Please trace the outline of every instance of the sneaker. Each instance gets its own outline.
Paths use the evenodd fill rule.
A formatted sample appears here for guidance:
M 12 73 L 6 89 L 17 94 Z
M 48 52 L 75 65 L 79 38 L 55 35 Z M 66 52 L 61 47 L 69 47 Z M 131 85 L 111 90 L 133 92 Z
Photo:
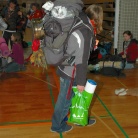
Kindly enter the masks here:
M 96 119 L 91 119 L 88 121 L 88 125 L 86 126 L 91 126 L 95 124 L 96 123 Z
M 73 128 L 73 126 L 68 125 L 67 124 L 65 128 L 61 133 L 65 132 L 68 132 L 72 130 Z M 50 130 L 51 132 L 55 132 L 59 133 L 61 132 L 56 131 L 51 129 Z
M 95 124 L 96 123 L 96 119 L 89 119 L 88 124 L 85 126 L 91 126 Z M 83 125 L 75 124 L 77 126 L 81 126 Z
M 119 93 L 118 96 L 123 96 L 127 95 L 127 90 L 129 89 L 127 89 L 124 91 Z
M 125 88 L 119 88 L 121 89 L 116 89 L 115 92 L 116 96 L 117 95 L 121 92 L 125 91 Z

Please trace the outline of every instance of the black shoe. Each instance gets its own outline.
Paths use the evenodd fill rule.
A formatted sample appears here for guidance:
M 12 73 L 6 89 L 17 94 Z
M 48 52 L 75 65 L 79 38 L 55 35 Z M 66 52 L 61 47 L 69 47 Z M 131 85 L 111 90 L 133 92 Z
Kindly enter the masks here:
M 96 123 L 96 119 L 91 119 L 87 122 L 89 123 L 85 126 L 91 126 L 95 124 Z M 77 126 L 81 126 L 83 125 L 75 124 Z
M 86 126 L 91 126 L 95 124 L 96 123 L 96 119 L 91 119 L 88 121 L 88 125 Z

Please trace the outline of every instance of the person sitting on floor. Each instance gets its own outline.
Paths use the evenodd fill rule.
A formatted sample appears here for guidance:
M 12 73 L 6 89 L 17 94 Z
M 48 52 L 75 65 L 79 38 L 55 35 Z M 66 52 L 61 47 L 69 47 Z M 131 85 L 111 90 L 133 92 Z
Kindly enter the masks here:
M 25 69 L 24 66 L 24 53 L 21 42 L 21 34 L 18 32 L 14 32 L 16 33 L 13 33 L 11 37 L 11 41 L 13 42 L 12 49 L 12 50 L 8 57 L 10 57 L 14 60 L 13 61 L 9 63 L 5 66 L 1 68 L 0 67 L 0 72 L 5 72 L 9 73 L 12 72 L 16 72 L 21 71 Z
M 125 31 L 123 34 L 124 39 L 123 46 L 123 51 L 118 55 L 122 56 L 122 57 L 125 61 L 125 69 L 130 69 L 134 68 L 134 63 L 135 65 L 136 60 L 138 57 L 138 41 L 135 39 L 133 39 L 133 36 L 131 32 L 129 31 Z
M 9 42 L 9 41 L 13 32 L 16 32 L 16 27 L 18 18 L 18 14 L 19 8 L 18 4 L 16 0 L 9 0 L 8 4 L 6 4 L 8 5 L 4 7 L 0 14 L 7 25 L 7 27 L 3 32 L 3 36 L 5 39 L 8 46 Z M 12 49 L 12 41 L 10 41 L 10 45 Z
M 31 11 L 33 11 L 29 14 L 27 16 L 29 20 L 35 19 L 39 19 L 43 18 L 44 14 L 40 8 L 39 10 L 39 4 L 37 3 L 32 3 L 31 7 Z

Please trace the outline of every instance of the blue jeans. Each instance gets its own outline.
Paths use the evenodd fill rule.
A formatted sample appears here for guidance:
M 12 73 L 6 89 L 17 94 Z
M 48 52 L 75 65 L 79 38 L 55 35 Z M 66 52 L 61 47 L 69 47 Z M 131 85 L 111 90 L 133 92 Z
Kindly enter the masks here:
M 3 70 L 1 71 L 8 73 L 12 72 L 16 72 L 20 71 L 25 70 L 25 69 L 24 65 L 19 65 L 19 64 L 15 62 L 11 62 L 9 63 L 1 69 Z
M 70 95 L 70 99 L 67 99 L 67 93 L 70 85 L 70 81 L 72 81 L 64 78 L 60 78 L 60 93 L 59 93 L 57 101 L 55 106 L 53 115 L 52 120 L 52 125 L 51 129 L 54 131 L 61 132 L 63 132 L 67 124 L 64 120 L 64 119 L 68 113 L 69 109 L 71 105 L 71 100 L 74 95 L 73 91 L 72 90 L 71 88 Z M 73 86 L 75 84 L 74 82 Z
M 126 62 L 124 70 L 125 69 L 133 69 L 134 68 L 134 64 L 132 63 L 130 63 Z

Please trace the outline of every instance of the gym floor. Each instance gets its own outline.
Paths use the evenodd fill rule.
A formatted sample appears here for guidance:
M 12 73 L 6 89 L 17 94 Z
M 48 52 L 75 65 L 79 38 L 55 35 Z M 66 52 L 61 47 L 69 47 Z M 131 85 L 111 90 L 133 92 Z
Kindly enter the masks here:
M 0 80 L 0 138 L 130 138 L 138 138 L 138 113 L 137 109 L 138 101 L 138 97 L 132 96 L 116 96 L 114 93 L 115 89 L 120 88 L 138 88 L 138 68 L 133 69 L 124 71 L 127 77 L 122 78 L 110 77 L 94 74 L 88 73 L 88 78 L 93 80 L 97 82 L 97 87 L 91 105 L 90 110 L 90 114 L 91 118 L 95 118 L 97 123 L 92 126 L 81 127 L 73 125 L 74 126 L 73 130 L 67 133 L 54 133 L 50 132 L 51 123 L 51 119 L 58 94 L 59 90 L 59 79 L 55 72 L 56 69 L 54 67 L 50 67 L 45 71 L 41 68 L 36 67 L 28 63 L 27 66 L 27 70 L 22 72 L 17 73 L 3 74 Z M 30 38 L 29 32 L 26 37 L 26 41 L 30 41 L 29 36 Z

